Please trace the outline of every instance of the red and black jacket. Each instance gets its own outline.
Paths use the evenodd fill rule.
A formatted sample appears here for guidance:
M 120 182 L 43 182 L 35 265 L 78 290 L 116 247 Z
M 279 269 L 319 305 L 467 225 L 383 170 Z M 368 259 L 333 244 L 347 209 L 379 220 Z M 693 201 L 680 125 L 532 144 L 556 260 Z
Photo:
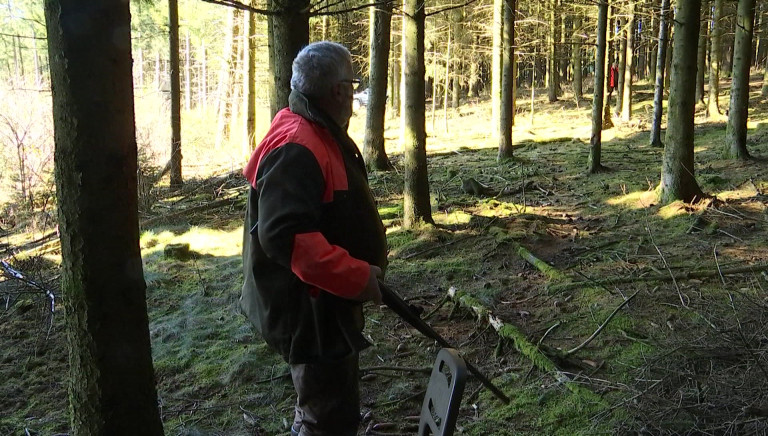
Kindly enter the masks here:
M 245 220 L 243 255 L 245 279 L 240 302 L 245 313 L 267 342 L 290 363 L 309 363 L 338 359 L 369 345 L 362 335 L 363 324 L 362 304 L 345 298 L 357 296 L 367 284 L 370 264 L 385 268 L 387 251 L 385 232 L 369 187 L 364 163 L 357 147 L 344 131 L 319 110 L 310 104 L 305 96 L 294 91 L 290 96 L 289 105 L 275 116 L 269 131 L 252 155 L 243 173 L 251 184 Z

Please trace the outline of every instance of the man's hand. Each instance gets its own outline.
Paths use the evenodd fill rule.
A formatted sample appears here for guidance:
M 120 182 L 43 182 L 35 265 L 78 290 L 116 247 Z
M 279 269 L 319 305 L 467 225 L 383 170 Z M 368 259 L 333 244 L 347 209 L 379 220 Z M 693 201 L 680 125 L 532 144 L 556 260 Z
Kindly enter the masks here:
M 378 267 L 370 264 L 370 272 L 367 284 L 360 294 L 353 298 L 354 300 L 362 302 L 368 301 L 372 301 L 376 304 L 382 304 L 382 296 L 379 287 L 378 281 L 383 275 L 382 270 Z

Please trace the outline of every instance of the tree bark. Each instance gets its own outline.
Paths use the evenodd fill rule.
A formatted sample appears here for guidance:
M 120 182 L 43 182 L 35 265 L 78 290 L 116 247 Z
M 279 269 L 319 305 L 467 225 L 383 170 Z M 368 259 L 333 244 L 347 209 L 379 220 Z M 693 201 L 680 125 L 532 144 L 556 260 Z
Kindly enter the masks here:
M 606 39 L 608 15 L 608 4 L 607 0 L 601 0 L 598 4 L 597 35 L 597 45 L 595 57 L 594 94 L 592 108 L 592 131 L 590 143 L 590 151 L 588 165 L 588 171 L 593 174 L 601 171 L 605 168 L 601 165 L 601 139 L 603 124 L 603 108 L 605 84 L 606 47 L 607 43 Z
M 728 120 L 726 130 L 726 137 L 727 155 L 732 158 L 747 159 L 749 155 L 746 145 L 749 97 L 749 81 L 751 62 L 755 9 L 755 0 L 739 0 L 738 7 L 734 51 L 734 62 Z
M 292 64 L 293 60 L 300 50 L 309 43 L 309 0 L 286 0 L 282 2 L 273 2 L 273 6 L 280 5 L 271 17 L 272 32 L 270 32 L 272 44 L 270 48 L 272 49 L 273 71 L 274 81 L 269 81 L 273 91 L 269 94 L 274 96 L 270 103 L 272 117 L 281 109 L 288 106 L 288 98 L 290 94 L 290 81 L 292 73 Z
M 171 151 L 170 188 L 177 189 L 183 185 L 182 170 L 181 127 L 181 105 L 179 41 L 178 0 L 169 0 L 169 39 L 170 61 L 169 70 L 170 74 L 171 96 L 171 128 L 172 132 L 171 141 Z
M 62 288 L 66 313 L 69 360 L 69 388 L 71 432 L 81 436 L 120 435 L 163 435 L 163 428 L 158 409 L 151 353 L 145 290 L 139 241 L 137 193 L 137 146 L 135 137 L 129 3 L 121 0 L 87 1 L 67 1 L 45 0 L 45 11 L 52 87 L 55 145 L 55 169 L 62 255 Z
M 430 203 L 426 153 L 425 86 L 424 42 L 425 38 L 425 6 L 422 0 L 404 0 L 402 33 L 403 71 L 402 79 L 404 92 L 402 104 L 403 129 L 402 138 L 405 159 L 404 182 L 404 204 L 403 227 L 407 229 L 419 227 L 422 223 L 433 223 Z
M 501 98 L 500 117 L 498 127 L 499 141 L 497 159 L 501 161 L 513 158 L 512 126 L 514 117 L 514 70 L 515 18 L 516 4 L 515 0 L 505 0 L 503 8 L 504 9 L 503 20 L 503 45 Z
M 367 166 L 371 169 L 382 170 L 389 170 L 394 169 L 386 154 L 384 137 L 387 94 L 387 86 L 388 64 L 390 48 L 391 19 L 393 5 L 392 1 L 387 1 L 379 5 L 370 7 L 370 32 L 369 36 L 370 56 L 369 99 L 367 107 L 365 135 L 364 139 L 363 156 Z
M 701 0 L 687 0 L 677 4 L 677 13 L 674 18 L 675 34 L 668 111 L 668 125 L 665 140 L 665 147 L 661 173 L 660 198 L 664 204 L 677 200 L 688 202 L 701 199 L 703 194 L 695 179 L 694 156 L 694 131 L 695 81 L 690 79 L 695 76 L 700 14 L 701 10 Z
M 720 73 L 721 55 L 722 51 L 721 44 L 723 9 L 723 0 L 714 0 L 714 9 L 712 22 L 711 41 L 709 75 L 709 90 L 706 114 L 707 117 L 713 117 L 721 113 L 719 107 L 719 87 Z
M 659 19 L 659 28 L 658 49 L 655 78 L 654 103 L 653 116 L 651 128 L 650 145 L 656 147 L 664 147 L 661 138 L 661 127 L 663 111 L 664 87 L 668 41 L 669 37 L 670 0 L 662 0 L 661 11 Z

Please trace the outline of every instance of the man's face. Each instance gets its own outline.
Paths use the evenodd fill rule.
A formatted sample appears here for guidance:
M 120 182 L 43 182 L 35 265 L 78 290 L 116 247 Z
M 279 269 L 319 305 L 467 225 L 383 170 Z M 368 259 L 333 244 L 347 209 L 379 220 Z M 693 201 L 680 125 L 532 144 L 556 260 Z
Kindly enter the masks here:
M 339 84 L 339 101 L 340 107 L 339 109 L 341 125 L 344 126 L 348 124 L 348 122 L 352 115 L 353 111 L 353 99 L 356 82 L 353 73 L 351 64 L 347 64 L 343 70 L 342 79 Z

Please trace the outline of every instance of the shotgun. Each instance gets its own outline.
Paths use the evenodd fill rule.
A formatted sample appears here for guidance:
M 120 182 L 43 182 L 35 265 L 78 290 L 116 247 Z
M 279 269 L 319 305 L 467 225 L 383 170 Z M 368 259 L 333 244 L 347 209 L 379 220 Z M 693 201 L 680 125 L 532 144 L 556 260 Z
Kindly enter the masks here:
M 414 312 L 410 305 L 403 300 L 398 294 L 379 280 L 379 286 L 382 296 L 382 301 L 400 317 L 405 321 L 427 337 L 434 340 L 443 347 L 448 348 L 456 348 L 441 336 Z M 506 404 L 510 402 L 509 398 L 483 374 L 469 362 L 465 362 L 468 370 L 474 376 L 499 399 Z

